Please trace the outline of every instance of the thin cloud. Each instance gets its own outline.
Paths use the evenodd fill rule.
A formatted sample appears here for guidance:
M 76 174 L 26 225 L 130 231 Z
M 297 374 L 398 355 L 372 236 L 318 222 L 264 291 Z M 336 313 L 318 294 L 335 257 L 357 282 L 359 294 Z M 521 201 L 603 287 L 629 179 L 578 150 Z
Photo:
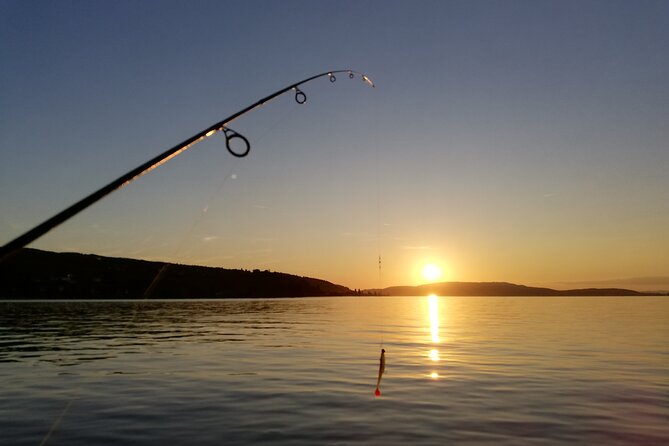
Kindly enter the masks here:
M 410 250 L 427 250 L 432 249 L 432 247 L 428 245 L 422 245 L 414 246 L 410 245 L 406 245 L 401 247 L 403 248 L 401 249 Z

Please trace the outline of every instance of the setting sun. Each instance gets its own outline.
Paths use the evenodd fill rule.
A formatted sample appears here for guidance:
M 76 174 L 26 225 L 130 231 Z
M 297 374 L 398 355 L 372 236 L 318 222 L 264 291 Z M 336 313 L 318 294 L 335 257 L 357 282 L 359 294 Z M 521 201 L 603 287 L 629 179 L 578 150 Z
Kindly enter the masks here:
M 427 280 L 432 282 L 438 280 L 442 276 L 442 272 L 441 268 L 437 265 L 433 263 L 427 263 L 422 269 L 421 273 L 423 277 Z

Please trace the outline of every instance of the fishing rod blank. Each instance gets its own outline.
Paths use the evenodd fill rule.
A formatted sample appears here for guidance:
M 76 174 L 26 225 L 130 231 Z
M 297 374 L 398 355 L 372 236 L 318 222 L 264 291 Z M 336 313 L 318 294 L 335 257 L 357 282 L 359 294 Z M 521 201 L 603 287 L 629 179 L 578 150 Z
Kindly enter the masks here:
M 290 85 L 267 96 L 189 138 L 123 175 L 100 189 L 84 198 L 25 233 L 4 245 L 0 250 L 0 261 L 4 260 L 21 248 L 27 245 L 112 192 L 128 184 L 140 176 L 158 167 L 199 142 L 221 131 L 226 140 L 226 149 L 235 157 L 244 157 L 248 155 L 251 147 L 249 141 L 242 135 L 229 128 L 228 124 L 258 107 L 266 104 L 277 97 L 291 90 L 295 92 L 294 98 L 297 103 L 304 104 L 307 99 L 306 95 L 298 86 L 327 75 L 331 83 L 336 81 L 335 73 L 347 73 L 349 78 L 353 79 L 358 75 L 367 84 L 374 87 L 373 81 L 367 76 L 354 70 L 337 70 L 319 74 Z M 241 143 L 242 149 L 232 147 L 231 141 L 235 141 L 235 146 Z

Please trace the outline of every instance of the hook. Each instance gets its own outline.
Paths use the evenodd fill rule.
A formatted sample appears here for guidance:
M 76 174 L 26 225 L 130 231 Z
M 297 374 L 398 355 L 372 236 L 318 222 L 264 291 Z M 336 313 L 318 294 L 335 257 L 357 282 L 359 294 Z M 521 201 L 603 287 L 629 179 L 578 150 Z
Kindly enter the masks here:
M 229 153 L 236 157 L 241 158 L 247 156 L 250 150 L 250 144 L 248 140 L 242 135 L 228 128 L 223 127 L 222 129 L 226 140 L 226 146 Z M 238 152 L 232 149 L 230 141 L 236 138 L 240 139 L 245 147 L 243 151 Z
M 336 80 L 336 78 L 333 73 L 329 73 L 329 78 L 330 82 L 335 82 Z
M 299 104 L 303 104 L 306 102 L 307 98 L 306 94 L 299 89 L 299 88 L 296 87 L 294 88 L 296 92 L 295 95 L 295 101 Z
M 350 79 L 353 79 L 354 77 L 354 73 L 351 71 L 349 71 L 348 74 Z

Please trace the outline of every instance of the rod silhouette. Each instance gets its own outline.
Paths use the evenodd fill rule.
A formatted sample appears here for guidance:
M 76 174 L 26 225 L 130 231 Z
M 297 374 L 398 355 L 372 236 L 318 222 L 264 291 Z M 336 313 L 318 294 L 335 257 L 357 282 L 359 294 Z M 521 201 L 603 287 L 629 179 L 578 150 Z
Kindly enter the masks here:
M 233 121 L 256 108 L 264 105 L 275 98 L 291 90 L 295 90 L 295 100 L 300 104 L 305 103 L 307 99 L 306 94 L 300 90 L 299 86 L 318 78 L 328 76 L 331 82 L 336 82 L 336 74 L 347 73 L 349 78 L 360 76 L 362 80 L 373 87 L 373 83 L 368 76 L 353 70 L 336 70 L 315 75 L 281 89 L 263 98 L 187 139 L 137 167 L 96 191 L 1 247 L 0 250 L 0 261 L 6 259 L 18 250 L 34 241 L 55 227 L 64 222 L 112 192 L 126 185 L 140 176 L 154 169 L 178 155 L 199 142 L 219 132 L 223 132 L 226 139 L 226 147 L 231 154 L 237 157 L 244 157 L 250 152 L 250 145 L 247 139 L 242 135 L 226 127 Z M 243 151 L 236 151 L 231 145 L 231 141 L 237 139 L 244 145 Z

